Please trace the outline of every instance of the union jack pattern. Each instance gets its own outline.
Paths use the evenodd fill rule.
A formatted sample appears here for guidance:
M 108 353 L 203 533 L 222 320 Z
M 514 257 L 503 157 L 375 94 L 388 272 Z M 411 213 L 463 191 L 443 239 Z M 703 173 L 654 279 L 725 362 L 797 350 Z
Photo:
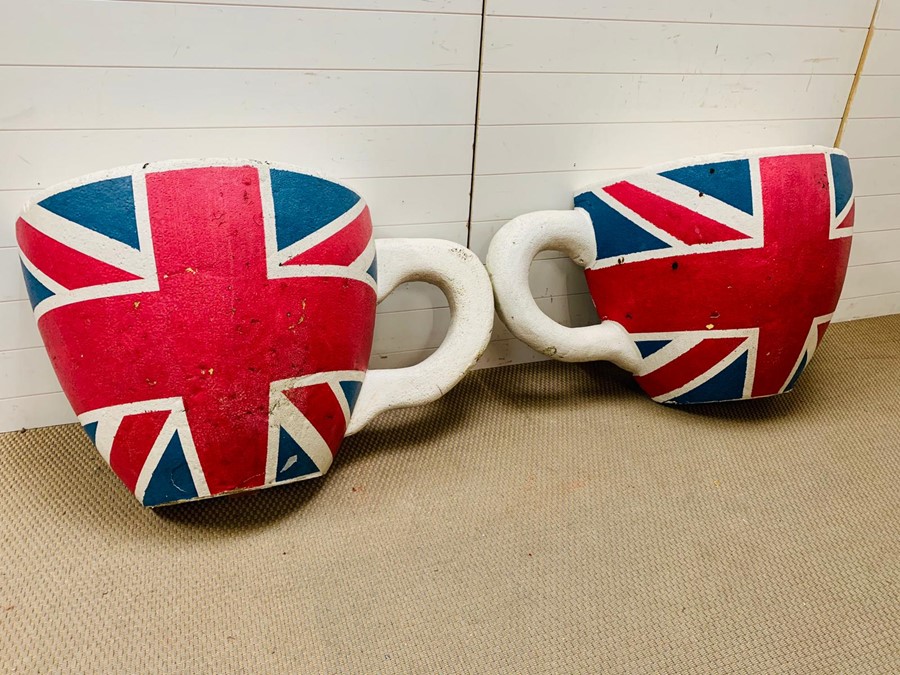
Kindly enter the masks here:
M 847 268 L 854 216 L 853 184 L 846 154 L 813 150 L 781 155 L 759 155 L 638 174 L 616 183 L 580 194 L 574 203 L 588 212 L 595 228 L 598 257 L 585 274 L 600 317 L 620 322 L 634 339 L 643 359 L 636 380 L 655 401 L 670 403 L 698 403 L 767 396 L 791 390 L 821 340 L 835 309 Z
M 375 311 L 376 265 L 369 210 L 361 198 L 348 188 L 316 177 L 264 163 L 227 162 L 187 163 L 131 168 L 90 178 L 44 197 L 26 208 L 16 226 L 23 272 L 42 336 L 62 386 L 87 433 L 121 480 L 147 507 L 317 476 L 327 471 L 339 447 L 362 384 L 368 362 Z

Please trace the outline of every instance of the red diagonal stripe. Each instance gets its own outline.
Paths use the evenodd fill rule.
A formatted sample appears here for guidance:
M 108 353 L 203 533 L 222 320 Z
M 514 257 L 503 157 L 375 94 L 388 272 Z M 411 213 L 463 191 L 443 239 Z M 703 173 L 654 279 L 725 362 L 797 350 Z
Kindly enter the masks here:
M 855 202 L 851 207 L 849 211 L 842 222 L 838 225 L 836 229 L 844 229 L 853 227 L 854 223 L 855 215 Z
M 346 430 L 346 423 L 343 411 L 331 387 L 326 383 L 322 383 L 284 391 L 284 395 L 288 398 L 317 430 L 326 442 L 334 456 L 337 452 Z
M 357 259 L 365 249 L 371 237 L 372 227 L 370 215 L 368 207 L 364 207 L 363 211 L 351 222 L 326 240 L 301 253 L 287 261 L 282 265 L 349 265 Z
M 751 237 L 721 223 L 700 214 L 690 209 L 624 181 L 605 187 L 604 191 L 649 222 L 689 245 L 746 239 Z
M 736 349 L 747 338 L 739 337 L 737 338 L 716 338 L 706 339 L 672 361 L 645 375 L 635 378 L 648 395 L 654 398 L 678 389 L 709 370 Z
M 130 490 L 134 492 L 138 478 L 152 447 L 171 411 L 156 411 L 146 413 L 124 416 L 114 438 L 109 462 L 111 467 Z
M 69 247 L 44 234 L 20 218 L 17 222 L 17 240 L 22 252 L 35 267 L 55 281 L 70 290 L 109 283 L 136 280 L 141 278 Z

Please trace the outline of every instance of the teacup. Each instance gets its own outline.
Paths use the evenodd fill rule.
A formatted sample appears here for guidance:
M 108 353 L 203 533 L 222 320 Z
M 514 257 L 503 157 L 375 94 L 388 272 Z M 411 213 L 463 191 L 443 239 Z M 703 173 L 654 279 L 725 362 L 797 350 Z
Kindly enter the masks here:
M 520 216 L 503 227 L 493 239 L 487 258 L 499 314 L 512 333 L 536 350 L 562 361 L 610 360 L 634 374 L 639 385 L 655 401 L 667 403 L 702 403 L 769 396 L 792 390 L 820 342 L 836 308 L 847 269 L 854 218 L 854 192 L 848 156 L 835 148 L 805 146 L 749 150 L 697 157 L 635 171 L 577 193 L 572 211 L 543 211 Z M 585 269 L 586 280 L 601 324 L 568 329 L 541 313 L 529 291 L 528 268 L 535 255 L 544 250 L 560 250 Z
M 488 274 L 473 253 L 453 242 L 430 239 L 375 240 L 367 203 L 350 188 L 292 167 L 249 160 L 203 160 L 150 163 L 92 174 L 45 190 L 26 205 L 16 227 L 26 285 L 44 342 L 61 385 L 87 433 L 118 476 L 144 506 L 156 506 L 316 477 L 327 472 L 343 439 L 384 410 L 433 401 L 453 387 L 478 358 L 489 340 L 494 315 Z M 433 282 L 447 295 L 451 311 L 450 329 L 442 345 L 420 364 L 406 368 L 367 372 L 377 303 L 404 281 Z

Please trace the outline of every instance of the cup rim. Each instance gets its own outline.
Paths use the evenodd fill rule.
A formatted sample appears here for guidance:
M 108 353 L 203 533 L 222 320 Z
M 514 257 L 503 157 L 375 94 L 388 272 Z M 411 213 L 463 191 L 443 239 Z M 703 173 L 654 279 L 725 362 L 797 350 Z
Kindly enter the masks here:
M 180 158 L 129 164 L 91 172 L 53 184 L 35 193 L 26 200 L 20 210 L 19 217 L 23 217 L 30 209 L 41 201 L 61 192 L 96 182 L 128 176 L 143 175 L 173 170 L 212 167 L 232 167 L 247 166 L 273 168 L 311 176 L 340 186 L 352 192 L 365 203 L 365 199 L 358 191 L 344 183 L 320 172 L 289 163 L 276 161 L 231 157 L 215 157 L 211 158 Z
M 583 186 L 575 191 L 573 195 L 577 196 L 606 187 L 630 177 L 648 174 L 653 174 L 694 165 L 733 160 L 758 158 L 776 155 L 833 154 L 849 157 L 846 152 L 838 148 L 814 144 L 809 145 L 771 146 L 712 153 L 697 155 L 623 171 L 601 181 L 594 181 Z

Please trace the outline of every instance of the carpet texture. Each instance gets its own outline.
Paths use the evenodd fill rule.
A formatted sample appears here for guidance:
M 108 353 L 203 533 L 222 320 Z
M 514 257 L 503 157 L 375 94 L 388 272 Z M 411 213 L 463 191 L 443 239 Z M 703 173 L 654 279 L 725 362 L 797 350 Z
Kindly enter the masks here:
M 327 477 L 245 495 L 151 511 L 142 509 L 95 452 L 79 426 L 66 426 L 0 435 L 0 670 L 15 672 L 285 672 L 900 673 L 900 316 L 834 325 L 794 393 L 770 399 L 685 409 L 666 408 L 646 400 L 626 374 L 602 364 L 541 363 L 476 372 L 435 405 L 387 414 L 346 444 Z

